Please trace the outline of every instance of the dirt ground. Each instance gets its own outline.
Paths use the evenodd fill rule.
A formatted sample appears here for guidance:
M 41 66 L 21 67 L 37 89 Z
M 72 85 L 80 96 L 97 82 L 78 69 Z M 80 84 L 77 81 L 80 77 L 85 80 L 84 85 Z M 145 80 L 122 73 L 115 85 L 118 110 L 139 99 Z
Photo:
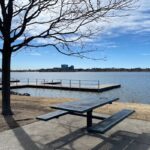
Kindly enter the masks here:
M 28 124 L 32 123 L 36 121 L 36 116 L 47 113 L 51 111 L 53 111 L 50 107 L 49 109 L 49 105 L 63 102 L 76 100 L 75 99 L 63 98 L 48 98 L 40 97 L 20 96 L 11 96 L 12 109 L 14 114 L 13 116 L 4 117 L 4 116 L 0 114 L 0 132 L 2 132 L 2 131 L 14 128 Z M 140 119 L 143 120 L 150 121 L 150 105 L 146 104 L 128 103 L 115 102 L 111 105 L 107 105 L 102 107 L 95 110 L 95 112 L 107 114 L 112 114 L 124 108 L 134 109 L 136 112 L 130 118 Z M 0 112 L 1 110 L 1 95 L 0 97 Z

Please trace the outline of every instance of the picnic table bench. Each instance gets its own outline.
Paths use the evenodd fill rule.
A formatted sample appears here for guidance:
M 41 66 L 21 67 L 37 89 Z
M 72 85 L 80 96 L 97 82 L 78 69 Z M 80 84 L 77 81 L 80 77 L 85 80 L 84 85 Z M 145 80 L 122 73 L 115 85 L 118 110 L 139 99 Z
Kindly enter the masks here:
M 58 109 L 57 111 L 51 112 L 47 114 L 42 115 L 37 117 L 36 118 L 40 120 L 46 121 L 50 120 L 54 118 L 58 118 L 61 116 L 68 114 L 82 116 L 87 118 L 87 130 L 90 132 L 104 133 L 123 120 L 133 113 L 134 113 L 134 110 L 124 109 L 118 112 L 107 118 L 105 117 L 95 116 L 92 114 L 94 109 L 103 106 L 107 104 L 111 104 L 115 101 L 119 100 L 119 98 L 114 98 L 110 99 L 106 98 L 101 98 L 97 100 L 82 100 L 70 102 L 66 102 L 61 104 L 58 104 L 50 106 L 51 108 Z M 102 120 L 101 122 L 95 125 L 92 124 L 92 120 L 93 118 Z M 85 113 L 87 114 L 84 114 Z
M 61 116 L 68 114 L 68 112 L 66 111 L 59 110 L 57 111 L 52 112 L 36 117 L 36 119 L 37 119 L 45 121 L 51 120 L 51 119 L 60 117 Z

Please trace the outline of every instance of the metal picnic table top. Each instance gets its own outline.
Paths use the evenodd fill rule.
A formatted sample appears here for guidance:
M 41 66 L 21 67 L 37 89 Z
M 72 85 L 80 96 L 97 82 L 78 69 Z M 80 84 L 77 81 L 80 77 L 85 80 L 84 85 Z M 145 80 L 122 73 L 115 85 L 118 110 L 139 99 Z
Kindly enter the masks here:
M 109 99 L 105 97 L 102 98 L 101 98 L 94 100 L 82 100 L 70 102 L 66 102 L 61 104 L 58 104 L 50 106 L 51 108 L 63 110 L 70 112 L 82 113 L 87 112 L 96 108 L 102 106 L 106 104 L 110 104 L 115 101 L 119 100 L 119 98 L 112 98 L 110 99 L 109 97 Z

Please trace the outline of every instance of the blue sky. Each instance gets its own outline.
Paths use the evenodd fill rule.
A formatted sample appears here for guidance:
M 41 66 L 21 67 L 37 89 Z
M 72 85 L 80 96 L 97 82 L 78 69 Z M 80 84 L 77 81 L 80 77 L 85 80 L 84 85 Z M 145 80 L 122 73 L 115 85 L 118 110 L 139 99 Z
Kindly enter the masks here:
M 66 64 L 73 65 L 77 68 L 89 68 L 98 67 L 102 68 L 109 67 L 123 67 L 128 68 L 141 67 L 143 68 L 150 67 L 150 34 L 146 33 L 134 34 L 130 33 L 126 32 L 128 33 L 122 33 L 115 37 L 106 37 L 106 36 L 101 39 L 97 38 L 96 41 L 92 44 L 96 43 L 95 44 L 99 43 L 98 50 L 97 52 L 93 52 L 93 53 L 89 55 L 95 58 L 101 58 L 106 57 L 106 60 L 94 60 L 84 59 L 73 57 L 63 55 L 59 53 L 54 49 L 50 47 L 49 48 L 29 49 L 23 50 L 14 54 L 12 60 L 12 68 L 17 69 L 17 68 L 21 69 L 26 68 L 43 68 L 60 67 L 61 64 Z
M 120 67 L 127 68 L 133 68 L 138 67 L 145 68 L 150 67 L 150 1 L 144 0 L 139 0 L 139 1 L 135 8 L 126 13 L 131 15 L 123 17 L 112 18 L 108 24 L 104 23 L 104 30 L 91 40 L 87 40 L 85 44 L 89 47 L 96 47 L 97 51 L 86 55 L 95 58 L 101 58 L 101 60 L 94 61 L 96 60 L 83 59 L 75 57 L 66 56 L 61 54 L 51 47 L 34 49 L 30 48 L 23 50 L 21 50 L 13 54 L 12 61 L 12 69 L 33 69 L 46 68 L 59 67 L 63 64 L 73 65 L 77 68 L 92 68 L 96 67 L 100 68 L 111 67 L 122 68 Z M 76 48 L 78 48 L 78 44 L 77 46 Z M 106 58 L 105 60 L 102 58 Z

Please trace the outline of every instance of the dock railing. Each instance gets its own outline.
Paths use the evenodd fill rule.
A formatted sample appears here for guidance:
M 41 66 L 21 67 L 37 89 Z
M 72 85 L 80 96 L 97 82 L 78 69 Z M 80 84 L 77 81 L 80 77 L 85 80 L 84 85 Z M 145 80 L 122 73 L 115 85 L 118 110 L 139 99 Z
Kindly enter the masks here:
M 21 78 L 20 83 L 16 83 L 16 85 L 20 84 L 21 85 L 36 85 L 51 86 L 56 86 L 67 87 L 74 88 L 72 87 L 81 88 L 87 87 L 86 88 L 90 87 L 88 88 L 93 88 L 100 89 L 100 81 L 98 80 L 82 80 L 66 79 L 32 79 L 26 78 L 28 79 L 22 79 Z

